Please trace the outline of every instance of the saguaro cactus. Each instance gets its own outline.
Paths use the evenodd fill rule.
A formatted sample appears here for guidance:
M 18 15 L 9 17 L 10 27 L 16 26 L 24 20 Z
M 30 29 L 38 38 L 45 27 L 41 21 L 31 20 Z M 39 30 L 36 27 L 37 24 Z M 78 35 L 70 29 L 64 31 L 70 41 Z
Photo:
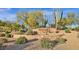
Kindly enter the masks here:
M 58 21 L 62 19 L 63 12 L 59 12 L 61 11 L 59 9 L 55 9 L 57 10 L 54 10 L 54 14 L 55 26 L 56 30 L 58 27 Z

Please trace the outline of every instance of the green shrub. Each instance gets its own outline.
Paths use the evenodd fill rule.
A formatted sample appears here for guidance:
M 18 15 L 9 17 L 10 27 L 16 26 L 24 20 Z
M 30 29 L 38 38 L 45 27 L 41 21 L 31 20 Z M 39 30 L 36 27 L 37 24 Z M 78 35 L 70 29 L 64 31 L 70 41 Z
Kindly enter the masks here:
M 79 26 L 74 29 L 77 31 L 79 31 Z
M 75 28 L 72 28 L 72 30 L 75 30 Z
M 45 38 L 41 40 L 41 46 L 44 48 L 49 48 L 49 40 L 46 38 Z
M 6 35 L 4 33 L 0 33 L 0 37 L 4 37 Z
M 60 44 L 62 44 L 66 42 L 68 40 L 64 38 L 57 38 L 55 41 Z
M 58 26 L 57 30 L 58 28 L 58 30 L 62 30 L 69 29 L 67 27 L 63 26 Z
M 11 31 L 5 31 L 6 35 L 7 34 L 11 33 Z
M 23 44 L 27 42 L 28 42 L 27 38 L 23 37 L 18 37 L 20 38 L 16 39 L 16 44 Z
M 27 35 L 31 35 L 33 31 L 32 30 L 28 30 L 27 33 Z
M 22 29 L 18 31 L 21 31 L 19 32 L 25 33 L 27 30 Z
M 54 41 L 50 41 L 50 39 L 47 39 L 45 38 L 41 40 L 41 47 L 44 48 L 53 48 L 57 43 L 57 41 L 53 40 Z
M 2 48 L 2 44 L 0 44 L 0 50 Z
M 7 43 L 9 41 L 5 38 L 0 38 L 0 44 Z
M 49 44 L 50 48 L 52 48 L 56 46 L 58 42 L 54 40 L 52 41 L 50 41 L 50 46 Z
M 65 29 L 66 34 L 67 33 L 71 33 L 70 29 Z
M 56 46 L 58 44 L 64 44 L 67 40 L 63 38 L 58 38 L 54 40 L 51 40 L 47 38 L 43 38 L 41 41 L 41 47 L 44 48 L 52 48 Z
M 14 36 L 11 34 L 6 34 L 7 39 L 8 38 L 12 38 Z
M 20 29 L 18 33 L 16 34 L 24 35 L 22 34 L 26 34 L 24 33 L 28 30 Z
M 58 30 L 62 30 L 62 26 L 58 26 L 57 28 Z
M 0 30 L 0 32 L 3 32 L 4 31 L 1 27 Z
M 0 50 L 4 49 L 4 48 L 3 44 L 8 42 L 9 41 L 5 38 L 0 38 Z

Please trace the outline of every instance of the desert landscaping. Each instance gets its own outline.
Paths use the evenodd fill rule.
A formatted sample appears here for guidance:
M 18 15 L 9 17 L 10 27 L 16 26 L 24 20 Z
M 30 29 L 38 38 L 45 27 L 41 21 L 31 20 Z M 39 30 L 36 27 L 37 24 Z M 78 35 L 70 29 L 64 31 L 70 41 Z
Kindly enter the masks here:
M 17 50 L 21 49 L 26 50 L 42 50 L 47 49 L 51 50 L 49 49 L 58 50 L 75 50 L 73 49 L 78 50 L 79 48 L 79 36 L 78 38 L 79 32 L 75 31 L 71 31 L 71 33 L 65 33 L 65 31 L 64 30 L 60 30 L 59 33 L 56 33 L 55 29 L 51 28 L 50 27 L 50 31 L 52 31 L 50 34 L 49 31 L 47 35 L 44 31 L 44 33 L 41 33 L 41 31 L 37 30 L 38 34 L 34 35 L 29 35 L 25 34 L 21 35 L 23 34 L 18 34 L 14 33 L 16 34 L 12 33 L 13 37 L 12 38 L 8 38 L 8 42 L 3 44 L 3 48 L 1 49 L 8 50 Z M 41 42 L 40 41 L 44 39 L 42 38 L 46 38 L 51 40 L 52 41 L 56 39 L 57 38 L 65 38 L 66 40 L 66 41 L 56 45 L 52 48 L 45 48 L 41 47 Z M 17 45 L 19 44 L 15 44 L 16 39 L 20 37 L 26 37 L 27 38 L 29 42 L 26 42 L 28 43 Z M 45 28 L 46 29 L 42 28 L 41 28 L 43 31 L 48 30 Z M 2 37 L 1 36 L 1 38 L 2 38 Z
M 42 9 L 42 7 L 39 11 L 39 9 L 35 9 L 35 11 L 28 11 L 30 12 L 23 11 L 19 12 L 19 11 L 14 12 L 16 16 L 15 21 L 6 21 L 6 18 L 3 22 L 3 20 L 0 20 L 0 50 L 79 50 L 79 21 L 78 14 L 74 13 L 76 12 L 71 12 L 67 10 L 72 10 L 70 11 L 74 10 L 79 11 L 75 9 L 70 9 L 66 10 L 61 8 L 62 9 L 57 9 L 53 10 L 52 8 Z M 13 9 L 12 8 L 12 13 L 14 9 L 19 10 L 21 9 L 15 9 L 17 8 Z M 26 8 L 25 10 L 31 10 L 27 8 Z M 48 13 L 47 13 L 43 11 L 48 11 Z M 48 17 L 48 16 L 52 16 L 53 17 Z M 50 14 L 50 10 L 52 11 Z M 51 21 L 48 20 L 52 19 L 51 20 Z M 10 11 L 11 13 L 11 10 Z M 65 14 L 66 13 L 68 14 Z

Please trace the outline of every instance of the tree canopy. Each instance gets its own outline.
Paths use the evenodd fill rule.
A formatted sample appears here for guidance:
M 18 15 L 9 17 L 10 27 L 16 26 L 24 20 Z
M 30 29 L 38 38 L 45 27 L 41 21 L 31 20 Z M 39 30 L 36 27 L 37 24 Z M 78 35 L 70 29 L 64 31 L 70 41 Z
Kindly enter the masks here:
M 26 25 L 31 28 L 37 28 L 35 27 L 45 26 L 47 22 L 46 21 L 44 18 L 43 13 L 40 11 L 36 11 L 34 12 L 22 13 L 17 13 L 17 21 L 22 20 L 23 20 L 23 23 L 26 27 Z

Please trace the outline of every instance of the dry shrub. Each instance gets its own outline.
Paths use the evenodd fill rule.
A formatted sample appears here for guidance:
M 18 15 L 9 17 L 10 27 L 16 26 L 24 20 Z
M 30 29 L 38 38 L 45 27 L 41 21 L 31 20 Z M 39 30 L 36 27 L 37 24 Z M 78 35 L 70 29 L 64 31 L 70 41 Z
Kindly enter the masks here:
M 16 39 L 15 43 L 18 44 L 23 44 L 28 42 L 27 38 L 25 37 L 18 37 L 20 38 Z
M 57 45 L 59 44 L 63 44 L 68 40 L 63 38 L 58 38 L 54 40 L 51 40 L 47 38 L 43 38 L 41 41 L 41 47 L 44 48 L 51 48 L 51 49 Z
M 71 33 L 70 29 L 65 29 L 66 34 L 67 33 Z
M 5 35 L 5 33 L 0 33 L 0 37 L 4 37 Z

